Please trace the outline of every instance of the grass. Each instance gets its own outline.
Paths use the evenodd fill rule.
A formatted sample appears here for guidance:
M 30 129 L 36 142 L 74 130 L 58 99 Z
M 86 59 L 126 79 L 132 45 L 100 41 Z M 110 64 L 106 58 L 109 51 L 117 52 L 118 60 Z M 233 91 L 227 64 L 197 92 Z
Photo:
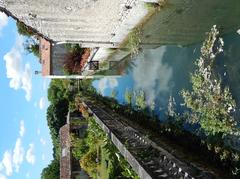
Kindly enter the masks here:
M 135 28 L 129 33 L 128 38 L 128 45 L 130 49 L 132 55 L 136 55 L 140 52 L 139 51 L 141 40 L 140 36 L 141 34 L 141 30 L 139 28 Z
M 149 10 L 159 10 L 165 7 L 166 7 L 167 3 L 167 0 L 160 0 L 157 2 L 146 2 L 144 5 L 145 8 Z
M 146 2 L 144 5 L 145 8 L 149 10 L 152 10 L 158 7 L 159 7 L 158 3 L 156 3 Z
M 109 168 L 111 167 L 109 167 L 111 164 L 108 153 L 105 150 L 102 145 L 98 147 L 100 147 L 101 162 L 97 169 L 97 170 L 99 174 L 100 178 L 108 179 L 109 177 Z M 109 163 L 107 167 L 106 161 L 110 162 Z
M 102 179 L 109 179 L 110 168 L 114 167 L 112 161 L 111 163 L 111 159 L 109 157 L 109 153 L 105 150 L 104 146 L 104 142 L 103 141 L 99 141 L 96 145 L 96 147 L 98 150 L 99 154 L 98 154 L 100 159 L 100 163 L 97 167 L 96 169 L 96 173 L 91 175 L 95 179 L 101 178 Z M 106 160 L 107 162 L 108 160 L 108 166 L 107 164 Z
M 103 60 L 105 61 L 100 62 L 99 67 L 100 70 L 105 70 L 109 69 L 109 61 L 107 60 Z
M 141 43 L 141 39 L 142 31 L 144 26 L 154 15 L 167 6 L 167 0 L 159 0 L 158 3 L 145 3 L 145 8 L 149 9 L 149 11 L 147 15 L 137 24 L 123 41 L 120 45 L 119 49 L 120 48 L 124 49 L 125 48 L 130 49 L 131 56 L 137 55 L 139 52 L 140 46 L 142 42 Z
M 149 9 L 149 11 L 147 15 L 135 26 L 122 42 L 119 47 L 119 49 L 124 49 L 130 53 L 131 55 L 131 57 L 133 57 L 139 53 L 139 50 L 142 42 L 141 39 L 142 31 L 143 27 L 148 21 L 150 19 L 157 13 L 168 5 L 167 0 L 160 0 L 156 3 L 145 3 L 145 8 Z M 108 58 L 109 61 L 113 55 L 113 54 L 118 52 L 119 51 L 115 50 L 110 49 L 111 53 Z

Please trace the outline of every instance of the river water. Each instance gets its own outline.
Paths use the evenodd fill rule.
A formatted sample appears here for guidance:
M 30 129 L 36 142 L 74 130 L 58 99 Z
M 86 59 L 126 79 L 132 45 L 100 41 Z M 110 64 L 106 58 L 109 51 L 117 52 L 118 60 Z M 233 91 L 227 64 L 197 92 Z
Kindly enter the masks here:
M 227 1 L 221 0 L 204 0 L 200 1 L 188 0 L 181 1 L 175 0 L 169 0 L 167 6 L 160 11 L 144 24 L 141 30 L 141 34 L 140 39 L 143 44 L 156 44 L 154 45 L 142 45 L 142 49 L 140 53 L 132 59 L 130 55 L 123 58 L 118 70 L 124 74 L 119 78 L 103 78 L 92 83 L 104 96 L 111 96 L 112 91 L 117 91 L 116 99 L 121 103 L 125 103 L 124 94 L 126 90 L 135 91 L 143 90 L 145 94 L 147 103 L 150 106 L 154 101 L 155 105 L 155 113 L 159 115 L 160 119 L 164 119 L 167 111 L 170 96 L 174 98 L 176 102 L 176 113 L 183 113 L 186 109 L 183 104 L 183 100 L 180 93 L 183 89 L 191 89 L 190 74 L 194 72 L 195 66 L 195 62 L 200 56 L 200 49 L 202 45 L 202 41 L 207 37 L 206 32 L 210 31 L 211 27 L 216 24 L 224 41 L 224 51 L 216 60 L 219 67 L 223 82 L 228 86 L 237 104 L 238 110 L 240 107 L 240 32 L 240 0 L 231 0 Z M 112 57 L 118 59 L 121 55 L 117 54 Z M 125 51 L 117 50 L 117 53 L 127 52 Z
M 141 90 L 145 92 L 146 98 L 148 104 L 155 103 L 155 112 L 163 117 L 167 110 L 168 102 L 170 96 L 174 96 L 176 103 L 176 112 L 181 113 L 184 111 L 182 96 L 179 93 L 184 89 L 191 89 L 190 74 L 194 72 L 195 66 L 194 61 L 200 57 L 200 50 L 202 43 L 196 43 L 196 44 L 184 47 L 173 45 L 162 46 L 155 49 L 144 49 L 139 55 L 132 59 L 128 57 L 124 60 L 131 61 L 125 71 L 125 73 L 122 77 L 114 79 L 110 78 L 104 78 L 94 82 L 94 86 L 106 96 L 111 96 L 112 89 L 118 92 L 116 97 L 120 103 L 124 103 L 124 96 L 125 90 Z M 223 36 L 224 42 L 224 53 L 217 58 L 217 64 L 222 67 L 220 72 L 223 76 L 223 80 L 230 88 L 231 92 L 239 107 L 240 105 L 240 35 L 236 32 L 234 32 Z
M 230 88 L 230 91 L 237 104 L 237 116 L 240 116 L 240 21 L 240 0 L 200 0 L 169 0 L 170 4 L 164 9 L 158 13 L 145 23 L 141 30 L 141 34 L 140 38 L 142 43 L 147 44 L 153 43 L 155 45 L 142 45 L 141 52 L 132 59 L 130 55 L 126 56 L 126 50 L 117 50 L 115 55 L 111 55 L 113 61 L 120 57 L 122 62 L 118 64 L 118 69 L 113 69 L 113 73 L 119 72 L 124 74 L 118 78 L 103 78 L 92 83 L 94 87 L 105 96 L 111 96 L 113 91 L 117 91 L 116 99 L 121 103 L 126 103 L 124 96 L 126 90 L 133 91 L 137 91 L 141 90 L 145 93 L 146 101 L 149 107 L 154 103 L 154 112 L 158 115 L 160 120 L 164 120 L 167 117 L 168 107 L 170 97 L 174 98 L 176 103 L 175 108 L 175 112 L 181 114 L 186 110 L 180 93 L 183 89 L 187 89 L 191 90 L 191 85 L 190 74 L 193 73 L 196 67 L 195 62 L 200 56 L 200 51 L 202 43 L 207 36 L 205 32 L 209 32 L 213 25 L 217 25 L 224 42 L 224 52 L 216 58 L 216 60 L 221 78 L 224 84 Z M 228 145 L 240 151 L 240 138 L 229 138 Z M 186 127 L 190 130 L 193 127 Z

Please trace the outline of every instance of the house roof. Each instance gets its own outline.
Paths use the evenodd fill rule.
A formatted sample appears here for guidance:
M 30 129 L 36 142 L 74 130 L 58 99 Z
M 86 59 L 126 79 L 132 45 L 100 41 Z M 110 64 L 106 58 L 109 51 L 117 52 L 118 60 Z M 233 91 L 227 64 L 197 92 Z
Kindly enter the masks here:
M 51 46 L 52 48 L 51 42 L 43 38 L 40 38 L 40 43 L 39 47 L 40 53 L 40 59 L 42 66 L 42 76 L 47 76 L 51 75 Z

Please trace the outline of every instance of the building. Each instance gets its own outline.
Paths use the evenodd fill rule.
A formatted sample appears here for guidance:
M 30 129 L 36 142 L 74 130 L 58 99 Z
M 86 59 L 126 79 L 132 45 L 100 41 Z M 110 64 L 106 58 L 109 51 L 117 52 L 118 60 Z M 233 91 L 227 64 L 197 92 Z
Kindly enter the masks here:
M 71 137 L 71 133 L 75 134 L 76 135 L 80 138 L 84 138 L 87 127 L 87 123 L 82 122 L 84 121 L 84 120 L 82 116 L 77 113 L 70 113 L 69 111 L 67 118 L 67 123 L 63 126 L 61 128 L 59 132 L 60 136 L 61 157 L 60 160 L 60 179 L 87 179 L 89 178 L 85 171 L 81 169 L 79 161 L 75 159 L 72 155 Z M 82 121 L 80 125 L 75 121 Z
M 75 73 L 67 73 L 65 67 L 66 59 L 65 59 L 68 54 L 69 54 L 69 50 L 66 48 L 65 44 L 55 44 L 48 40 L 41 37 L 39 38 L 40 46 L 39 44 L 40 58 L 40 62 L 42 65 L 42 76 L 52 78 L 86 78 L 86 76 L 91 76 L 92 75 L 99 70 L 99 62 L 97 61 L 92 61 L 92 57 L 94 56 L 98 49 L 98 48 L 89 49 L 85 49 L 86 51 L 83 55 L 84 58 L 79 58 L 76 62 L 77 70 L 75 70 Z
M 77 1 L 71 0 L 60 0 L 56 1 L 52 0 L 36 0 L 32 1 L 28 0 L 0 0 L 0 10 L 17 21 L 23 23 L 27 26 L 40 37 L 41 44 L 40 46 L 41 54 L 42 70 L 41 72 L 43 76 L 53 78 L 89 78 L 107 76 L 117 76 L 120 74 L 118 70 L 109 70 L 110 65 L 103 62 L 112 54 L 108 51 L 108 48 L 118 48 L 121 42 L 125 39 L 128 34 L 148 12 L 144 6 L 144 2 L 153 2 L 157 0 L 81 0 Z M 82 47 L 93 48 L 89 57 L 88 62 L 84 66 L 81 74 L 77 74 L 71 75 L 64 73 L 63 66 L 63 61 L 66 50 L 64 46 L 65 43 L 80 44 Z M 101 63 L 105 65 L 104 70 L 98 69 Z M 123 58 L 119 57 L 115 60 L 118 61 Z M 35 74 L 39 74 L 38 70 Z M 100 47 L 100 50 L 95 49 Z

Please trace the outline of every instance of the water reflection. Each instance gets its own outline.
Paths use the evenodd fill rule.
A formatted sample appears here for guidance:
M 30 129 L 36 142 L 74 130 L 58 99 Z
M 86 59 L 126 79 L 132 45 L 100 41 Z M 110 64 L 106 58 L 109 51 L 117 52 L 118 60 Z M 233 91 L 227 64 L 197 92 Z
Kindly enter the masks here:
M 137 64 L 135 68 L 133 68 L 132 73 L 134 84 L 135 89 L 141 89 L 145 92 L 147 97 L 150 101 L 154 100 L 158 107 L 162 111 L 166 111 L 169 97 L 171 94 L 175 99 L 177 104 L 181 103 L 181 99 L 179 95 L 179 91 L 184 88 L 190 88 L 189 78 L 189 74 L 193 71 L 194 67 L 194 61 L 198 55 L 197 50 L 199 53 L 199 45 L 192 45 L 194 46 L 181 48 L 177 46 L 166 46 L 162 47 L 152 50 L 144 50 L 143 54 L 140 59 L 138 57 L 135 63 Z M 179 105 L 178 106 L 178 110 L 181 110 Z
M 156 112 L 163 118 L 166 113 L 168 101 L 170 95 L 174 97 L 176 101 L 176 112 L 181 113 L 184 111 L 184 107 L 180 104 L 184 103 L 181 96 L 179 93 L 182 89 L 191 89 L 190 75 L 194 70 L 195 67 L 194 62 L 200 55 L 200 51 L 201 43 L 200 43 L 186 47 L 172 46 L 163 46 L 156 49 L 145 49 L 134 59 L 129 59 L 130 57 L 126 58 L 125 61 L 132 61 L 128 63 L 127 74 L 117 80 L 118 82 L 118 87 L 110 88 L 113 89 L 118 90 L 118 98 L 121 103 L 126 88 L 131 88 L 134 90 L 142 90 L 145 92 L 148 104 L 154 101 L 156 105 Z M 240 100 L 240 51 L 239 53 L 240 45 L 240 37 L 236 32 L 224 36 L 225 45 L 224 48 L 224 54 L 219 57 L 217 61 L 222 78 L 227 86 L 228 84 L 235 100 L 236 100 L 239 108 Z M 111 94 L 111 90 L 109 90 L 104 94 L 110 96 Z

